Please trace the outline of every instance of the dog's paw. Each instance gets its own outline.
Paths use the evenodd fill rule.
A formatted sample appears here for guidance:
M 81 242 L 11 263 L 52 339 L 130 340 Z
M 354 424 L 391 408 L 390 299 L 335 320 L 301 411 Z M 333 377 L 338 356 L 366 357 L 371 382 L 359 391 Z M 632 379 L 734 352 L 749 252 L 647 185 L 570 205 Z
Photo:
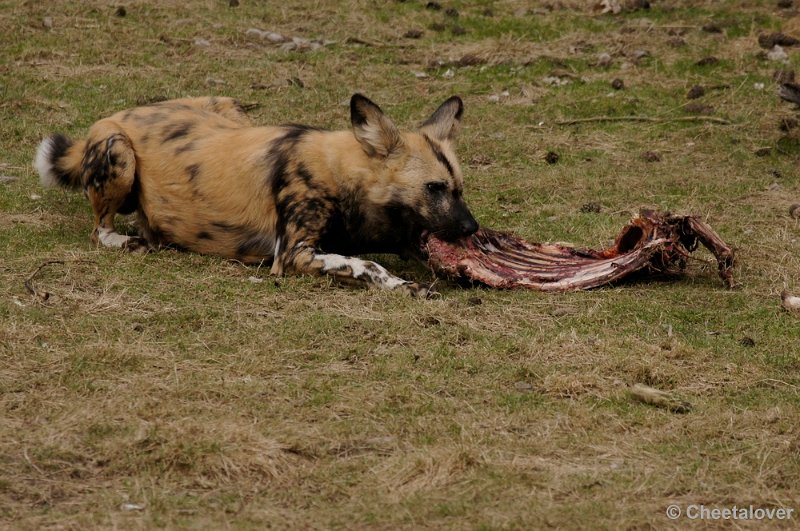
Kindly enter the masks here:
M 439 293 L 433 290 L 432 286 L 424 286 L 414 282 L 408 282 L 402 285 L 403 291 L 416 298 L 425 299 L 431 299 L 440 297 Z
M 133 254 L 143 254 L 148 253 L 150 249 L 149 245 L 145 239 L 137 236 L 132 236 L 124 243 L 122 247 L 124 250 Z

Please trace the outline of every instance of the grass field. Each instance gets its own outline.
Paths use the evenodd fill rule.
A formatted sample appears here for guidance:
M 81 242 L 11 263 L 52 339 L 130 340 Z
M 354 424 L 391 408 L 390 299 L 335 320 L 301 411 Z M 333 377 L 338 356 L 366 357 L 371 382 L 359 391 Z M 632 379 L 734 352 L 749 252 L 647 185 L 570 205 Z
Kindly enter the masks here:
M 441 10 L 420 0 L 260 2 L 144 0 L 0 1 L 0 417 L 0 527 L 17 529 L 168 528 L 287 528 L 452 529 L 763 527 L 765 522 L 668 520 L 669 504 L 800 509 L 800 316 L 781 310 L 780 291 L 800 292 L 800 223 L 788 211 L 800 198 L 800 135 L 795 108 L 776 97 L 775 72 L 786 76 L 800 64 L 800 51 L 788 47 L 785 61 L 769 59 L 757 36 L 779 30 L 800 38 L 799 11 L 765 0 L 689 0 L 633 2 L 619 14 L 600 14 L 589 1 L 442 1 Z M 462 95 L 466 108 L 458 149 L 471 208 L 483 226 L 514 231 L 529 239 L 603 247 L 641 206 L 700 215 L 738 252 L 737 290 L 724 290 L 708 253 L 698 252 L 684 276 L 630 282 L 587 292 L 559 295 L 464 288 L 438 280 L 439 299 L 422 301 L 391 293 L 343 288 L 319 278 L 270 277 L 267 269 L 172 250 L 137 256 L 93 247 L 89 240 L 92 216 L 83 195 L 42 189 L 30 164 L 38 141 L 55 130 L 79 138 L 97 118 L 152 100 L 190 95 L 228 95 L 259 106 L 250 113 L 257 124 L 300 122 L 335 128 L 349 127 L 348 98 L 358 90 L 371 97 L 402 127 L 414 127 L 451 94 Z M 690 402 L 691 412 L 680 414 L 632 400 L 629 388 L 639 382 Z M 430 283 L 434 277 L 423 265 L 380 256 L 380 262 L 406 278 Z M 253 38 L 250 28 L 326 42 L 289 49 Z M 26 291 L 25 280 L 48 261 L 31 282 L 47 301 Z M 629 116 L 652 118 L 648 121 L 570 120 Z M 795 528 L 797 515 L 769 526 Z M 700 98 L 686 97 L 695 84 L 705 88 Z M 554 165 L 544 160 L 550 150 L 560 157 Z

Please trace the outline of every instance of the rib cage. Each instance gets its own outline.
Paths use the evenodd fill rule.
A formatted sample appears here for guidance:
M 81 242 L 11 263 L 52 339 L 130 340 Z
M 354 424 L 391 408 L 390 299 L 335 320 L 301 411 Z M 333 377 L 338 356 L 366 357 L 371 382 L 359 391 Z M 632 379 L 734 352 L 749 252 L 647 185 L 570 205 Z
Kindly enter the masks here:
M 709 249 L 717 259 L 720 276 L 727 287 L 733 287 L 734 253 L 707 224 L 692 216 L 676 216 L 648 211 L 643 211 L 624 227 L 611 247 L 601 250 L 563 246 L 555 244 L 528 242 L 512 234 L 483 228 L 469 238 L 449 243 L 432 236 L 428 238 L 425 247 L 429 263 L 435 271 L 451 278 L 477 281 L 495 288 L 524 288 L 541 291 L 562 292 L 593 288 L 613 282 L 645 268 L 650 271 L 684 270 L 686 259 L 699 243 Z

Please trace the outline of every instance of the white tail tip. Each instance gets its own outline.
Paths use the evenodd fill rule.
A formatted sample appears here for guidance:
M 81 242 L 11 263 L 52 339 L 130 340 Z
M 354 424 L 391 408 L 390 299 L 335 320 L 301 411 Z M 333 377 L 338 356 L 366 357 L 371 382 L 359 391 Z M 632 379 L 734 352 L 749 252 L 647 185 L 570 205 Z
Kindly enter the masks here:
M 34 162 L 34 166 L 40 175 L 40 182 L 45 187 L 53 188 L 60 186 L 60 182 L 54 168 L 53 161 L 53 152 L 55 144 L 52 137 L 47 137 L 39 144 Z

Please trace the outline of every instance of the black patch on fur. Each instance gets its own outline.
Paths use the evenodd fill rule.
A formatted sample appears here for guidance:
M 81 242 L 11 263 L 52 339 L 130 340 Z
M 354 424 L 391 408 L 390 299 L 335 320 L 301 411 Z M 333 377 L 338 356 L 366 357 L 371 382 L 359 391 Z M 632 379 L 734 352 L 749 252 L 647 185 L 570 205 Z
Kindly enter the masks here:
M 82 160 L 81 167 L 86 186 L 92 186 L 98 189 L 102 189 L 105 183 L 110 177 L 106 162 L 105 149 L 106 139 L 89 145 Z
M 192 181 L 196 179 L 196 178 L 200 173 L 200 168 L 199 164 L 192 164 L 186 168 L 186 170 L 189 176 L 189 180 Z
M 138 174 L 135 174 L 133 183 L 130 191 L 118 209 L 117 212 L 123 215 L 131 214 L 139 208 L 139 203 L 140 183 Z
M 282 214 L 287 225 L 290 224 L 299 227 L 323 227 L 331 209 L 331 199 L 324 197 L 312 197 L 286 204 L 278 210 L 280 216 Z
M 215 222 L 217 221 L 211 223 L 212 227 L 223 232 L 229 233 L 234 232 L 241 230 L 241 228 L 230 224 L 225 222 Z
M 273 254 L 275 245 L 273 238 L 250 230 L 239 244 L 237 248 L 237 255 L 244 257 L 250 257 L 259 256 L 267 257 Z
M 421 126 L 424 127 L 432 124 L 444 118 L 449 111 L 449 106 L 453 104 L 457 105 L 458 108 L 454 116 L 456 121 L 460 121 L 463 115 L 464 106 L 461 98 L 457 96 L 453 96 L 441 105 Z
M 423 135 L 423 137 L 426 141 L 430 147 L 439 162 L 443 164 L 451 176 L 454 176 L 454 171 L 453 167 L 450 162 L 446 157 L 441 150 L 438 145 L 431 140 L 427 135 Z
M 61 169 L 58 161 L 65 156 L 67 152 L 74 144 L 72 140 L 62 134 L 58 133 L 50 136 L 50 147 L 49 160 L 52 170 L 56 177 L 58 184 L 63 187 L 77 187 L 78 183 L 73 183 L 70 173 Z
M 379 106 L 361 94 L 354 94 L 351 99 L 350 105 L 351 115 L 352 126 L 361 127 L 368 123 L 367 115 L 362 112 L 362 105 L 367 107 L 372 106 L 380 113 L 383 113 Z
M 246 110 L 243 104 L 237 99 L 236 99 L 234 100 L 233 101 L 233 105 L 236 111 L 240 114 L 246 116 Z
M 143 113 L 137 113 L 133 115 L 134 120 L 149 126 L 153 126 L 159 122 L 165 120 L 168 116 L 168 114 L 161 112 L 155 112 L 147 114 Z
M 304 164 L 298 162 L 296 170 L 297 174 L 304 183 L 305 184 L 310 187 L 314 187 L 313 177 Z
M 384 241 L 395 249 L 391 250 L 386 250 L 383 252 L 398 252 L 398 249 L 405 251 L 410 249 L 413 250 L 418 246 L 421 230 L 428 225 L 414 206 L 406 204 L 399 196 L 391 198 L 387 205 L 382 209 L 387 219 L 386 225 L 394 230 L 384 236 Z
M 287 197 L 279 201 L 280 193 L 292 179 L 292 175 L 289 170 L 289 163 L 293 159 L 294 151 L 298 143 L 310 132 L 320 130 L 312 126 L 296 124 L 284 125 L 285 133 L 271 142 L 267 152 L 267 165 L 270 169 L 267 179 L 267 183 L 276 201 L 276 207 L 278 216 L 277 235 L 282 235 L 285 229 L 287 220 L 284 210 L 291 201 Z
M 196 238 L 198 240 L 209 240 L 213 239 L 212 235 L 209 232 L 205 231 L 199 231 L 201 232 L 197 233 Z
M 164 129 L 164 135 L 163 142 L 167 142 L 171 141 L 187 136 L 191 130 L 194 125 L 190 122 L 181 122 L 179 123 L 170 125 Z
M 175 155 L 178 155 L 188 151 L 194 150 L 195 146 L 194 142 L 188 142 L 188 143 L 182 146 L 178 147 L 175 151 Z

